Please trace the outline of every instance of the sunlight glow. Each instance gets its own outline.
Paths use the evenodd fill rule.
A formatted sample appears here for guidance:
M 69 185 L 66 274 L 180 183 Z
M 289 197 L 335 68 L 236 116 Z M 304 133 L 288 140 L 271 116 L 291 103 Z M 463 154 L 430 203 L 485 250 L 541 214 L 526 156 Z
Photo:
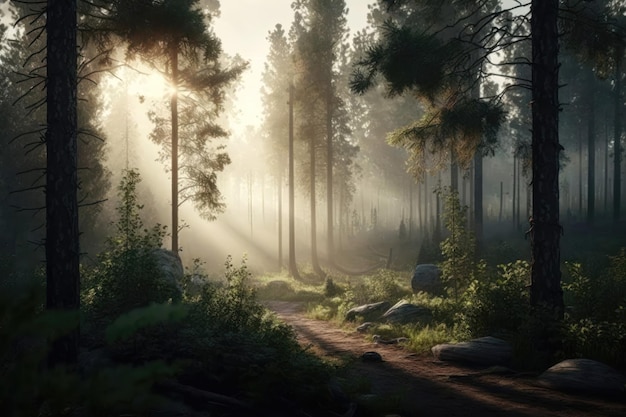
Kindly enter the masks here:
M 141 96 L 148 98 L 156 98 L 169 97 L 177 93 L 177 91 L 173 85 L 162 75 L 154 70 L 144 75 L 139 75 L 133 79 L 129 85 L 129 94 Z

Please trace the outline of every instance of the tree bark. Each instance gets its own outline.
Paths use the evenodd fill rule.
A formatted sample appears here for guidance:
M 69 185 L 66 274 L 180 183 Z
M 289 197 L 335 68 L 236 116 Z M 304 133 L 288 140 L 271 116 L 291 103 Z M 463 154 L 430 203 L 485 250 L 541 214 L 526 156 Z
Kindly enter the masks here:
M 533 185 L 533 211 L 530 238 L 532 251 L 530 300 L 534 311 L 541 314 L 542 320 L 559 321 L 563 316 L 563 295 L 561 287 L 560 254 L 561 226 L 559 222 L 559 153 L 562 147 L 559 143 L 558 120 L 559 107 L 558 94 L 558 33 L 557 22 L 559 0 L 532 0 L 531 8 L 532 58 L 532 163 Z M 540 352 L 551 354 L 555 351 L 553 328 L 549 323 L 543 322 L 538 324 L 537 332 L 534 336 L 535 348 Z
M 293 118 L 294 102 L 294 85 L 290 83 L 289 92 L 289 154 L 289 226 L 289 271 L 291 276 L 299 280 L 300 276 L 297 267 L 295 251 L 295 195 L 294 172 L 294 122 Z
M 616 224 L 620 220 L 621 202 L 621 135 L 622 131 L 621 120 L 622 110 L 623 106 L 621 97 L 622 61 L 623 50 L 619 47 L 616 56 L 615 82 L 614 97 L 614 160 L 613 189 L 613 220 Z
M 77 190 L 78 186 L 77 167 L 77 20 L 76 1 L 56 0 L 49 0 L 47 4 L 46 30 L 47 34 L 47 120 L 46 143 L 47 158 L 46 179 L 46 271 L 47 275 L 46 306 L 48 310 L 78 311 L 80 306 L 79 240 Z M 65 364 L 76 364 L 79 344 L 79 327 L 53 342 L 48 361 L 50 366 Z
M 277 217 L 278 235 L 278 267 L 279 271 L 282 270 L 283 264 L 283 218 L 282 210 L 283 206 L 282 189 L 282 177 L 283 171 L 282 166 L 279 170 L 277 180 L 277 209 L 278 213 Z
M 172 138 L 171 149 L 171 188 L 172 210 L 171 216 L 172 218 L 172 246 L 171 250 L 177 254 L 179 249 L 178 230 L 178 143 L 179 139 L 178 124 L 178 103 L 177 96 L 178 74 L 178 45 L 175 41 L 171 47 L 170 53 L 171 75 L 170 81 L 173 90 L 170 97 Z
M 317 236 L 316 197 L 316 160 L 315 137 L 312 134 L 309 143 L 310 171 L 309 169 L 310 177 L 310 198 L 311 244 L 311 259 L 313 268 L 316 274 L 323 276 L 324 274 L 320 266 L 319 262 L 317 246 Z
M 334 239 L 333 198 L 333 129 L 332 125 L 333 107 L 333 102 L 332 85 L 329 81 L 327 96 L 326 132 L 327 138 L 326 148 L 327 154 L 327 176 L 326 180 L 327 198 L 327 254 L 329 262 L 333 265 L 334 259 Z
M 589 70 L 588 89 L 588 96 L 587 100 L 588 106 L 588 140 L 587 144 L 588 152 L 588 165 L 587 182 L 588 186 L 587 195 L 587 223 L 592 225 L 595 215 L 595 155 L 595 92 L 594 88 L 595 86 L 593 73 Z

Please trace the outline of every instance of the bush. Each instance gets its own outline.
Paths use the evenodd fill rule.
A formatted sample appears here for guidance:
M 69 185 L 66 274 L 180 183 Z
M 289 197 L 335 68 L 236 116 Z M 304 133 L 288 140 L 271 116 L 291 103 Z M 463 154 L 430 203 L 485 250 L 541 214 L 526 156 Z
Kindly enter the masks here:
M 401 275 L 394 271 L 384 269 L 380 269 L 372 275 L 366 277 L 359 283 L 355 285 L 350 285 L 346 293 L 344 298 L 347 302 L 359 305 L 381 301 L 388 301 L 394 303 L 402 298 L 411 294 L 407 287 L 402 286 L 397 282 L 405 278 Z
M 144 414 L 161 400 L 150 391 L 154 383 L 173 374 L 175 369 L 161 361 L 145 363 L 140 366 L 112 366 L 102 369 L 73 368 L 62 366 L 51 369 L 43 366 L 52 342 L 78 325 L 79 313 L 70 311 L 48 311 L 43 309 L 44 291 L 40 285 L 15 287 L 5 287 L 0 293 L 0 414 L 8 417 L 69 415 L 79 409 L 81 415 L 95 416 L 118 415 L 130 412 Z M 147 311 L 135 311 L 130 320 L 123 318 L 107 331 L 112 337 L 123 338 L 131 336 L 140 328 L 149 323 L 161 322 L 169 317 L 168 306 L 153 306 Z
M 516 261 L 516 262 L 498 266 L 499 273 L 492 277 L 484 275 L 482 280 L 473 280 L 465 294 L 460 313 L 462 323 L 471 337 L 480 337 L 488 335 L 508 335 L 516 333 L 524 322 L 528 320 L 529 308 L 529 301 L 528 282 L 530 274 L 529 264 L 525 261 Z
M 449 236 L 440 243 L 443 260 L 440 264 L 443 282 L 449 295 L 453 296 L 455 301 L 459 301 L 463 293 L 471 281 L 477 274 L 475 259 L 475 239 L 472 232 L 467 228 L 467 206 L 461 206 L 458 196 L 458 193 L 447 190 L 445 197 L 445 209 L 443 215 L 444 224 L 449 232 Z
M 114 225 L 117 234 L 106 241 L 106 250 L 98 256 L 98 261 L 95 266 L 83 272 L 83 280 L 82 303 L 86 308 L 91 320 L 97 327 L 102 328 L 103 324 L 110 323 L 113 318 L 137 308 L 146 306 L 152 303 L 162 303 L 176 298 L 178 290 L 173 283 L 166 282 L 153 253 L 161 247 L 166 228 L 157 224 L 150 229 L 144 228 L 140 215 L 142 207 L 137 201 L 136 188 L 141 179 L 136 171 L 130 170 L 125 173 L 118 189 L 121 202 L 117 209 L 118 219 Z
M 565 324 L 565 354 L 569 356 L 595 359 L 622 369 L 626 368 L 626 360 L 623 354 L 626 348 L 626 249 L 622 248 L 616 256 L 609 257 L 609 267 L 593 276 L 589 275 L 580 263 L 566 263 L 566 279 L 563 287 L 565 292 L 564 297 L 568 306 Z

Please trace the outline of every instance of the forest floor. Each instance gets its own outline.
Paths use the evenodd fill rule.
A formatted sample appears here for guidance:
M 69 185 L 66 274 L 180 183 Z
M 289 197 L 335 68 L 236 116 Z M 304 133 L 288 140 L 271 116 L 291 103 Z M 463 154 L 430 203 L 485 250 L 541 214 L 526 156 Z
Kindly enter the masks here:
M 468 367 L 434 360 L 429 354 L 414 354 L 397 345 L 378 345 L 366 339 L 362 334 L 336 327 L 333 323 L 307 318 L 303 312 L 304 304 L 297 302 L 271 301 L 266 304 L 282 320 L 294 328 L 302 345 L 311 347 L 316 354 L 331 359 L 348 360 L 347 379 L 354 384 L 367 387 L 374 400 L 393 399 L 395 412 L 404 417 L 504 416 L 511 417 L 573 417 L 626 416 L 626 399 L 608 398 L 579 394 L 571 395 L 536 386 L 533 375 L 521 374 L 498 375 L 481 372 L 485 369 Z M 366 351 L 376 351 L 382 356 L 383 362 L 374 363 L 357 360 Z

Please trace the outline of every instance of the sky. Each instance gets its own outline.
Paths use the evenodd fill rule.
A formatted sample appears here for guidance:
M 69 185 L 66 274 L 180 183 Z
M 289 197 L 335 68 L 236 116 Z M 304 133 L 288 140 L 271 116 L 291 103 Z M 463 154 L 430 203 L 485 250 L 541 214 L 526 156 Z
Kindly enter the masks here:
M 266 38 L 269 32 L 279 23 L 288 31 L 293 19 L 292 0 L 221 0 L 221 14 L 214 24 L 215 32 L 222 42 L 223 49 L 227 54 L 232 56 L 237 54 L 249 62 L 250 67 L 242 77 L 242 86 L 237 96 L 237 106 L 240 112 L 238 116 L 239 126 L 233 126 L 234 133 L 243 132 L 246 125 L 259 125 L 261 121 L 262 110 L 260 92 L 262 86 L 261 79 L 264 65 L 269 49 L 269 44 Z M 345 0 L 349 10 L 347 21 L 352 35 L 366 26 L 366 22 L 369 0 Z

